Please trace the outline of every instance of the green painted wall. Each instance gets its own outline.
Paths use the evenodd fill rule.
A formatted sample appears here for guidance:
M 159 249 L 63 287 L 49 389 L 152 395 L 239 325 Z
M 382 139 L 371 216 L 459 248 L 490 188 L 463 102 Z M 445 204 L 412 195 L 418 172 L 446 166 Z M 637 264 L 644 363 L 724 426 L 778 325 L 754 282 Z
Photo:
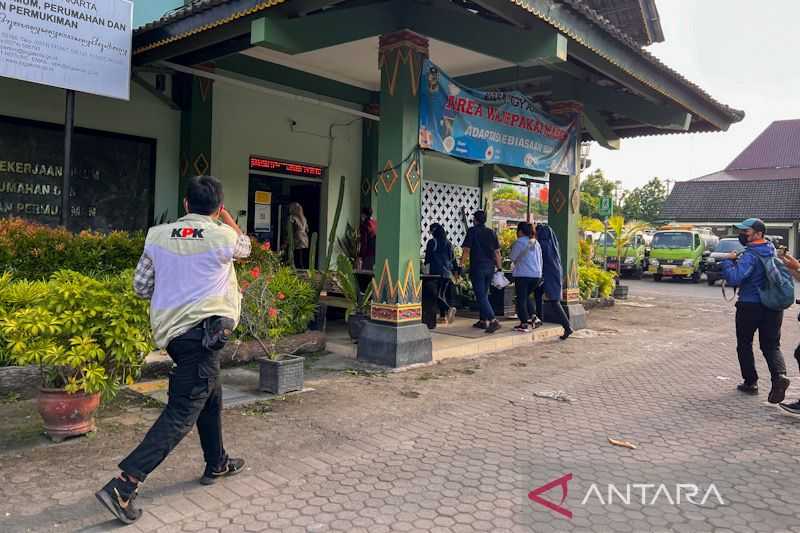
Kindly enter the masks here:
M 225 188 L 226 205 L 232 212 L 247 208 L 249 169 L 249 156 L 254 154 L 329 166 L 329 128 L 332 123 L 347 123 L 358 117 L 346 113 L 278 96 L 273 96 L 216 82 L 214 90 L 212 149 L 212 174 L 222 180 Z M 336 128 L 332 163 L 323 190 L 322 207 L 327 206 L 327 216 L 322 216 L 322 233 L 327 234 L 334 214 L 340 176 L 347 176 L 347 186 L 339 230 L 343 234 L 346 221 L 357 224 L 360 201 L 362 122 L 358 120 L 350 126 Z M 297 122 L 294 133 L 290 128 L 291 119 Z M 246 227 L 246 219 L 240 218 L 241 227 Z M 327 239 L 320 236 L 321 249 Z
M 76 126 L 157 139 L 155 213 L 156 217 L 166 210 L 171 217 L 175 217 L 178 182 L 180 113 L 171 109 L 136 84 L 131 85 L 131 100 L 128 102 L 78 93 L 76 99 Z M 0 115 L 17 117 L 59 124 L 64 123 L 65 90 L 0 77 Z
M 479 184 L 479 172 L 480 166 L 476 165 L 470 165 L 452 158 L 442 157 L 426 153 L 423 160 L 423 165 L 424 179 L 428 181 L 477 187 Z

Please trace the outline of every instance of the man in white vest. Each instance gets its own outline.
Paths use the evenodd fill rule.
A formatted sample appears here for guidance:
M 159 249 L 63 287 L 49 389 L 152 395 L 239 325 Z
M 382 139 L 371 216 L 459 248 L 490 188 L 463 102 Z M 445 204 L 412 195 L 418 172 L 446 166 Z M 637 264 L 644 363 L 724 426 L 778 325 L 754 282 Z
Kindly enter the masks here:
M 249 256 L 251 248 L 250 241 L 223 206 L 223 192 L 221 182 L 210 175 L 191 178 L 184 201 L 186 215 L 174 223 L 153 227 L 148 232 L 144 250 L 134 276 L 134 291 L 140 297 L 150 299 L 151 325 L 156 346 L 167 350 L 175 365 L 170 373 L 167 406 L 137 448 L 119 464 L 122 472 L 96 493 L 97 499 L 124 523 L 134 523 L 143 513 L 132 504 L 140 485 L 196 424 L 203 450 L 206 467 L 200 483 L 211 484 L 223 477 L 240 473 L 245 460 L 229 458 L 223 446 L 221 420 L 222 398 L 218 353 L 239 321 L 241 297 L 232 260 Z

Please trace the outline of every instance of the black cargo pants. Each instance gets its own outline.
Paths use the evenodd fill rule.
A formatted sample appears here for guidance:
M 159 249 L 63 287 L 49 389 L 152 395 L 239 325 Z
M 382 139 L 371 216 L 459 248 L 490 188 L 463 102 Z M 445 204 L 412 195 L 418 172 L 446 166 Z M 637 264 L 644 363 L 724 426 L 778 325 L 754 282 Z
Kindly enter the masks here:
M 176 365 L 170 373 L 167 406 L 136 449 L 118 465 L 122 471 L 142 481 L 160 464 L 196 424 L 206 464 L 217 470 L 228 460 L 223 445 L 221 419 L 222 393 L 219 375 L 219 353 L 202 348 L 202 325 L 196 327 L 171 341 L 166 350 Z
M 755 363 L 753 348 L 754 333 L 758 331 L 760 348 L 766 361 L 773 381 L 778 375 L 786 374 L 785 361 L 780 349 L 781 329 L 783 317 L 783 311 L 770 310 L 759 303 L 737 302 L 736 307 L 736 320 L 737 352 L 744 383 L 755 384 L 758 379 Z

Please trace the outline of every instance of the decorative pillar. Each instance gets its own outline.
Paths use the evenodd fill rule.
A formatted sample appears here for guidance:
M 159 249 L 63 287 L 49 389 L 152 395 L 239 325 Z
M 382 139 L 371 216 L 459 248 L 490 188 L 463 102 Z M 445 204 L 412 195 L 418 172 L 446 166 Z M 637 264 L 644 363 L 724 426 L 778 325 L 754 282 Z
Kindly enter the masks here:
M 174 79 L 174 99 L 181 108 L 180 153 L 179 185 L 178 194 L 178 218 L 184 214 L 183 201 L 188 181 L 192 177 L 199 175 L 209 175 L 211 167 L 211 163 L 213 100 L 213 80 L 181 73 L 177 73 Z
M 575 149 L 575 159 L 576 175 L 551 174 L 549 188 L 548 222 L 558 238 L 563 271 L 563 289 L 561 305 L 565 308 L 575 329 L 586 328 L 586 317 L 585 310 L 580 302 L 580 295 L 578 281 L 579 240 L 578 221 L 580 214 L 580 150 L 581 126 L 579 122 L 577 130 L 578 138 Z M 556 102 L 550 109 L 551 114 L 557 116 L 580 117 L 583 105 L 574 101 Z M 543 312 L 547 316 L 547 308 Z
M 365 327 L 359 340 L 357 356 L 359 360 L 395 367 L 432 361 L 432 345 L 429 331 L 421 322 L 420 236 L 422 173 L 422 161 L 418 146 L 419 128 L 419 101 L 418 88 L 422 65 L 428 54 L 428 40 L 410 31 L 402 31 L 380 37 L 379 64 L 381 72 L 380 120 L 378 148 L 378 178 L 373 180 L 374 205 L 378 226 L 376 262 L 374 267 L 373 292 L 370 321 Z

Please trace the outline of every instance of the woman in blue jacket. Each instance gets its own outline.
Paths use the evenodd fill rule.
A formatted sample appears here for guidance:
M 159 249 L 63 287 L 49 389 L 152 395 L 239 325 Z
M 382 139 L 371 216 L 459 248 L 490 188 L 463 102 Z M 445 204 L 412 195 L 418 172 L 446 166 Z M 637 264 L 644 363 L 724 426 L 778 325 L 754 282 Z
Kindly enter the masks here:
M 534 291 L 541 283 L 542 271 L 542 252 L 539 244 L 533 235 L 533 226 L 526 222 L 519 222 L 517 229 L 517 239 L 511 247 L 510 258 L 514 264 L 513 273 L 516 296 L 517 315 L 520 321 L 520 325 L 516 326 L 514 330 L 524 333 L 530 332 L 532 328 L 541 325 L 541 321 L 537 316 L 536 308 L 531 298 Z

